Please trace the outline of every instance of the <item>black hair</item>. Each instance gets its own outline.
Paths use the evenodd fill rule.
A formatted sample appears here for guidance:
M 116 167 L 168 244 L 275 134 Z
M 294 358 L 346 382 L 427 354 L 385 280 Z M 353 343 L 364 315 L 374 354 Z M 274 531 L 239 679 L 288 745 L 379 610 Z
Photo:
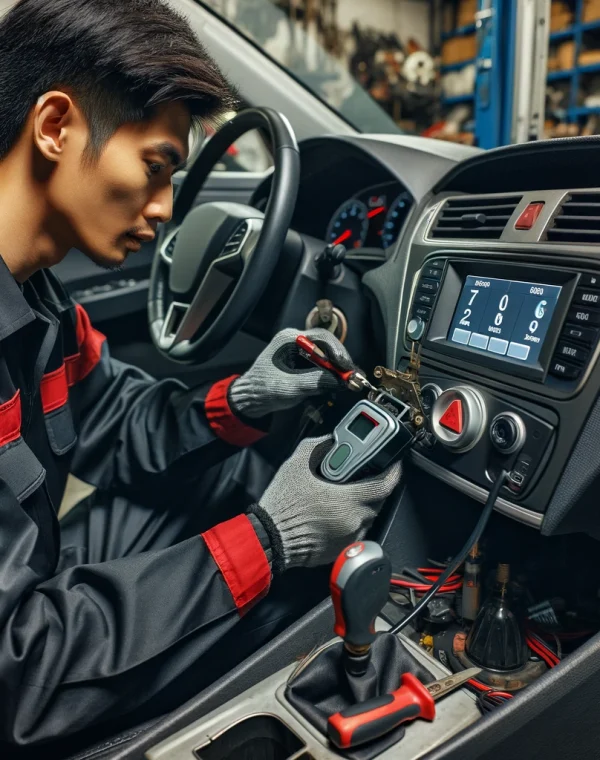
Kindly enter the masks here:
M 89 157 L 98 156 L 104 144 L 122 124 L 147 120 L 159 104 L 177 100 L 186 103 L 195 124 L 212 124 L 218 116 L 236 107 L 237 102 L 235 92 L 197 38 L 186 19 L 170 6 L 160 0 L 21 0 L 0 20 L 0 160 L 9 152 L 18 139 L 31 109 L 42 94 L 55 88 L 68 91 L 82 110 L 90 127 Z

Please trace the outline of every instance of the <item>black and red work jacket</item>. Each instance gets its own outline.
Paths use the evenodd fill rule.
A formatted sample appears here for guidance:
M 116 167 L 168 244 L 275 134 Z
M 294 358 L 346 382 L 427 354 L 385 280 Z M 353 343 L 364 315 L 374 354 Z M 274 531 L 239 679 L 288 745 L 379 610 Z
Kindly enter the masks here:
M 205 390 L 191 390 L 176 380 L 155 381 L 139 369 L 111 359 L 105 337 L 93 328 L 84 309 L 72 301 L 51 271 L 40 271 L 19 287 L 0 257 L 0 741 L 24 745 L 47 739 L 126 711 L 143 699 L 144 685 L 161 666 L 160 653 L 186 648 L 192 632 L 195 650 L 209 649 L 251 605 L 268 592 L 271 575 L 266 553 L 249 519 L 241 515 L 169 548 L 97 564 L 79 564 L 57 573 L 61 545 L 57 514 L 69 472 L 99 489 L 120 493 L 140 503 L 175 493 L 183 480 L 231 455 L 231 444 L 248 445 L 263 434 L 242 424 L 229 410 L 226 393 L 230 378 Z

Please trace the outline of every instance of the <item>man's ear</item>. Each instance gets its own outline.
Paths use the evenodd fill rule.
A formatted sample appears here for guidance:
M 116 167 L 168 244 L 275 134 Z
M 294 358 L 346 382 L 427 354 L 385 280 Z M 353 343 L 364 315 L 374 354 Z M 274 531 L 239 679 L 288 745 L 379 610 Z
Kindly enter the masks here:
M 50 91 L 41 96 L 35 104 L 33 116 L 33 135 L 35 143 L 43 157 L 52 162 L 57 162 L 63 153 L 67 136 L 67 129 L 73 122 L 75 107 L 73 102 L 69 95 L 61 91 Z

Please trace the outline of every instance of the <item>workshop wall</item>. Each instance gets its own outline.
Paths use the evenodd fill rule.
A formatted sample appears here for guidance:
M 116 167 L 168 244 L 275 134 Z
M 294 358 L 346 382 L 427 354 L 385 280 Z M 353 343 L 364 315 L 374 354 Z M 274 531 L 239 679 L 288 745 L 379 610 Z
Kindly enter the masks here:
M 418 43 L 424 47 L 428 47 L 431 31 L 431 21 L 430 4 L 421 0 L 376 0 L 369 2 L 362 0 L 340 0 L 338 7 L 338 20 L 340 27 L 349 29 L 355 23 L 374 28 L 386 33 L 395 32 L 403 42 L 412 36 Z

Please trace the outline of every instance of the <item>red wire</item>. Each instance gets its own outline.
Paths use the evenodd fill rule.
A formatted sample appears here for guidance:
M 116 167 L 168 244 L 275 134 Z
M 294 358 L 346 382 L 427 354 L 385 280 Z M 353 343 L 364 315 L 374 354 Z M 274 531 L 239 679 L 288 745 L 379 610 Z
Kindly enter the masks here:
M 551 657 L 533 640 L 528 636 L 526 636 L 526 641 L 527 645 L 532 651 L 543 659 L 548 663 L 549 660 L 553 662 Z
M 548 666 L 552 668 L 559 664 L 560 661 L 556 655 L 550 650 L 529 636 L 526 636 L 526 642 L 530 649 L 544 660 Z
M 466 682 L 476 689 L 480 691 L 482 691 L 486 692 L 491 690 L 490 687 L 480 682 L 475 679 L 470 679 Z
M 439 568 L 417 568 L 418 572 L 431 582 L 431 584 L 420 583 L 396 578 L 392 578 L 391 583 L 394 586 L 410 589 L 420 593 L 424 593 L 428 591 L 433 583 L 439 579 L 444 570 Z M 454 574 L 448 577 L 446 582 L 439 590 L 440 593 L 447 593 L 459 590 L 462 586 L 462 577 L 458 574 Z
M 391 579 L 391 585 L 414 590 L 414 591 L 423 593 L 428 591 L 431 587 L 431 585 L 420 584 L 415 582 L 415 583 L 398 579 Z M 462 581 L 452 583 L 448 582 L 440 587 L 440 593 L 446 593 L 459 590 L 462 586 Z
M 507 692 L 497 690 L 481 682 L 476 679 L 469 679 L 468 684 L 473 687 L 479 691 L 484 692 L 488 696 L 497 696 L 511 699 L 513 695 Z
M 537 648 L 537 652 L 540 653 L 540 652 L 546 655 L 555 662 L 553 663 L 557 665 L 560 661 L 560 659 L 555 652 L 551 649 L 542 641 L 534 634 L 528 630 L 526 633 L 526 640 L 529 646 L 533 645 Z

